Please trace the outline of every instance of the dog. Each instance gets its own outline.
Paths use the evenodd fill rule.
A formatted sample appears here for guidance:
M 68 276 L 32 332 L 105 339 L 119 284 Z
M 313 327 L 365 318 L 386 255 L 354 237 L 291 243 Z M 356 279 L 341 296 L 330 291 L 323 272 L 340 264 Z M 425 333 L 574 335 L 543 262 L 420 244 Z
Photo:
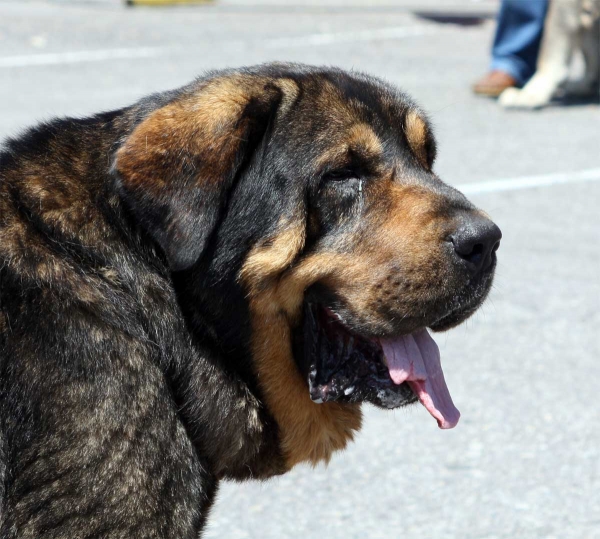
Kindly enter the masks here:
M 553 97 L 560 93 L 565 97 L 597 97 L 600 93 L 600 0 L 551 0 L 546 20 L 536 72 L 529 82 L 522 89 L 508 88 L 502 93 L 499 99 L 500 104 L 506 108 L 540 108 L 548 105 Z M 585 74 L 580 80 L 568 81 L 571 59 L 575 50 L 581 50 L 585 64 Z
M 192 538 L 200 535 L 221 479 L 263 479 L 284 473 L 299 463 L 327 462 L 335 451 L 343 449 L 360 428 L 362 402 L 390 409 L 420 401 L 443 429 L 455 426 L 459 417 L 444 380 L 437 349 L 426 328 L 440 332 L 463 322 L 481 305 L 491 287 L 501 233 L 497 226 L 455 189 L 443 183 L 432 170 L 437 148 L 428 119 L 412 100 L 395 88 L 368 75 L 293 64 L 271 64 L 213 72 L 178 90 L 152 95 L 129 107 L 81 119 L 58 119 L 38 126 L 5 143 L 0 162 L 0 538 Z

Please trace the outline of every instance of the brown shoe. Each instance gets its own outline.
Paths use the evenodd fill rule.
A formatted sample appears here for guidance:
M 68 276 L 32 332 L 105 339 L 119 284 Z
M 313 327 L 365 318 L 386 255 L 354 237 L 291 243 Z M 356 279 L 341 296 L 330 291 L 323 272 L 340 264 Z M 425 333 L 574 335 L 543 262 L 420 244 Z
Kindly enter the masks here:
M 493 70 L 487 74 L 477 82 L 473 84 L 472 89 L 475 94 L 493 97 L 498 97 L 506 88 L 518 86 L 516 79 L 507 73 L 499 70 Z

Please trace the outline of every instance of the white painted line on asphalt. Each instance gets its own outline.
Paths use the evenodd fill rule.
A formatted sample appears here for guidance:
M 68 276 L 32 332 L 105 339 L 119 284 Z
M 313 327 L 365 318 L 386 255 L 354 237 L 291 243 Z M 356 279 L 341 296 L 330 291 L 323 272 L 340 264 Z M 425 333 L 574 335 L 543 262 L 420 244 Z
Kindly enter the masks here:
M 519 177 L 456 185 L 454 186 L 466 195 L 489 193 L 518 190 L 562 184 L 582 182 L 600 181 L 600 168 L 571 172 L 565 172 L 541 175 Z
M 347 32 L 310 34 L 302 36 L 268 39 L 260 41 L 251 40 L 230 41 L 228 47 L 248 48 L 250 46 L 263 46 L 267 48 L 286 48 L 323 46 L 339 43 L 364 42 L 382 40 L 396 40 L 411 37 L 430 35 L 441 31 L 436 27 L 421 25 L 388 27 Z M 144 47 L 105 49 L 82 51 L 72 51 L 0 57 L 0 68 L 12 68 L 57 65 L 63 65 L 124 59 L 152 58 L 180 51 L 189 53 L 190 48 L 172 46 L 170 47 Z M 199 49 L 205 47 L 201 45 L 192 48 Z
M 435 28 L 431 26 L 419 25 L 409 26 L 389 27 L 364 30 L 360 30 L 349 32 L 323 33 L 294 37 L 278 38 L 266 40 L 265 45 L 270 48 L 297 47 L 303 47 L 320 46 L 339 43 L 360 42 L 364 42 L 380 40 L 393 40 L 418 36 L 431 35 L 435 33 L 439 33 L 439 28 Z
M 0 57 L 0 68 L 6 68 L 38 66 L 69 64 L 103 61 L 117 59 L 151 58 L 163 55 L 173 50 L 172 48 L 162 47 L 137 47 L 135 48 L 128 48 L 106 49 L 82 51 L 74 51 L 28 55 L 23 55 Z

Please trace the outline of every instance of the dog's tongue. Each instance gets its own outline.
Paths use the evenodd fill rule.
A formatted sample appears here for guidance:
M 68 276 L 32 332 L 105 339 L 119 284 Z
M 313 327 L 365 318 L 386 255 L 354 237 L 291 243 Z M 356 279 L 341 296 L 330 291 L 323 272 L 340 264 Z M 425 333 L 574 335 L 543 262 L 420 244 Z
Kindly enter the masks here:
M 393 339 L 380 339 L 391 378 L 394 383 L 398 385 L 406 381 L 428 411 L 437 420 L 439 428 L 446 429 L 453 428 L 457 424 L 460 417 L 460 413 L 453 404 L 441 367 L 439 349 L 425 328 L 408 335 Z

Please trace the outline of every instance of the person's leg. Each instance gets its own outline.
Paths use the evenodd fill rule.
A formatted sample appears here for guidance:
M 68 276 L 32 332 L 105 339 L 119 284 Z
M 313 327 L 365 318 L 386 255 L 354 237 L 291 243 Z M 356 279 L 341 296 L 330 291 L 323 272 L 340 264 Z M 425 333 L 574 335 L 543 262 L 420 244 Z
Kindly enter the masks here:
M 535 72 L 540 43 L 543 32 L 544 22 L 548 5 L 548 0 L 503 0 L 498 17 L 496 33 L 492 50 L 492 58 L 491 69 L 505 72 L 512 76 L 522 86 Z

